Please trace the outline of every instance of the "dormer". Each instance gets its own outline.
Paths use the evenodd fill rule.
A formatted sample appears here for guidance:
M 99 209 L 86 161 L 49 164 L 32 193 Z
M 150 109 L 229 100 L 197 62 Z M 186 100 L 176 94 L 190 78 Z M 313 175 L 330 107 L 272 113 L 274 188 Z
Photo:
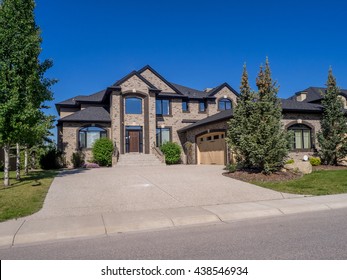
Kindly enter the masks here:
M 301 102 L 307 99 L 307 93 L 306 91 L 302 91 L 302 92 L 297 93 L 296 100 L 297 101 Z
M 347 100 L 345 96 L 341 95 L 339 95 L 339 97 L 341 100 L 343 104 L 343 108 L 346 109 L 347 109 Z

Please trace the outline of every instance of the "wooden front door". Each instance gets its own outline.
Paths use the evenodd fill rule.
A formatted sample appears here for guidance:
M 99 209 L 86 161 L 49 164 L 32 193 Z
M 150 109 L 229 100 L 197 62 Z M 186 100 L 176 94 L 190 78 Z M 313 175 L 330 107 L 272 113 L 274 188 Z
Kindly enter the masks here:
M 140 131 L 131 131 L 130 129 L 129 134 L 129 152 L 140 152 Z

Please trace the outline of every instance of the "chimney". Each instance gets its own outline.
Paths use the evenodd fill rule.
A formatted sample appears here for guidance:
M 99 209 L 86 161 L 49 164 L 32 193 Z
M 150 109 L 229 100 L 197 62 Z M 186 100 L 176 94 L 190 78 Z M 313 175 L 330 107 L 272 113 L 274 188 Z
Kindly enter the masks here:
M 205 91 L 204 92 L 208 93 L 209 92 L 214 88 L 207 88 L 203 90 Z
M 307 97 L 307 92 L 301 92 L 296 96 L 296 100 L 300 102 L 304 101 Z

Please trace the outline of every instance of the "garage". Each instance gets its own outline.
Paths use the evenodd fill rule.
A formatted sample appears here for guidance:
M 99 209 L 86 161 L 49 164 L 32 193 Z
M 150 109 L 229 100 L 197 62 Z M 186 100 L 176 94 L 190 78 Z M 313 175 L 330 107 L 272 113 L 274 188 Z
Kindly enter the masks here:
M 212 133 L 205 134 L 197 137 L 197 164 L 216 165 L 226 165 L 226 151 L 225 132 L 214 132 Z

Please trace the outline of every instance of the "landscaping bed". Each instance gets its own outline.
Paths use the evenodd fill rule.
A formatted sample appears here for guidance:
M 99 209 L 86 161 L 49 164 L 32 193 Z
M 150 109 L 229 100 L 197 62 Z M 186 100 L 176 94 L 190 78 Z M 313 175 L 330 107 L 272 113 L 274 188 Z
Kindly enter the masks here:
M 303 175 L 291 172 L 277 172 L 270 175 L 265 175 L 265 174 L 246 171 L 237 171 L 233 173 L 224 173 L 225 176 L 251 183 L 263 187 L 271 189 L 276 191 L 295 194 L 310 195 L 327 195 L 332 194 L 347 193 L 347 168 L 340 166 L 318 166 L 313 168 L 314 171 L 311 174 Z

